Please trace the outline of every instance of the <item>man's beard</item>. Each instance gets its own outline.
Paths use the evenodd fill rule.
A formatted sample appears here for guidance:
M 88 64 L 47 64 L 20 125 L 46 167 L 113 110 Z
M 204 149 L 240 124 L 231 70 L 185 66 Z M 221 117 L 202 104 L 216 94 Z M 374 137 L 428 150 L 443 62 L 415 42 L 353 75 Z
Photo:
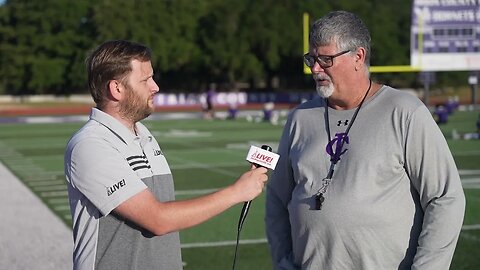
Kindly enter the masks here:
M 125 85 L 126 91 L 126 97 L 120 104 L 120 114 L 125 118 L 130 120 L 134 123 L 144 119 L 150 115 L 154 110 L 148 105 L 149 100 L 144 100 L 127 84 Z
M 334 88 L 333 84 L 328 76 L 322 76 L 318 74 L 314 74 L 313 77 L 315 81 L 320 79 L 327 80 L 329 82 L 327 86 L 316 84 L 316 90 L 319 96 L 323 97 L 321 98 L 326 98 L 330 97 L 333 93 L 334 92 Z

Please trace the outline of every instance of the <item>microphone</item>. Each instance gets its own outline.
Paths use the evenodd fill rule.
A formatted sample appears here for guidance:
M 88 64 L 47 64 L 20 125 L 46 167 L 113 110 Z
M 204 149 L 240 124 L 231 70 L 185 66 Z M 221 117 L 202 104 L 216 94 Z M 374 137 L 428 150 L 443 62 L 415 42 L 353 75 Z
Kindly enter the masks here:
M 261 149 L 255 146 L 251 146 L 246 159 L 248 161 L 252 164 L 257 168 L 260 167 L 264 167 L 268 169 L 275 169 L 277 163 L 279 158 L 278 154 L 272 152 L 272 148 L 267 145 L 262 145 Z M 235 270 L 238 246 L 239 245 L 240 233 L 249 210 L 252 201 L 248 201 L 244 203 L 240 216 L 238 226 L 236 243 L 233 261 L 232 270 Z
M 247 215 L 252 201 L 248 201 L 244 203 L 239 220 L 238 227 L 238 231 L 241 231 L 242 228 Z M 258 162 L 252 162 L 252 160 L 249 160 L 249 156 L 251 159 L 251 155 L 247 155 L 247 160 L 251 161 L 251 162 L 256 168 L 261 167 L 263 167 L 268 168 L 265 166 L 260 165 Z M 267 151 L 272 152 L 272 148 L 270 146 L 266 145 L 262 145 L 261 148 L 262 149 Z

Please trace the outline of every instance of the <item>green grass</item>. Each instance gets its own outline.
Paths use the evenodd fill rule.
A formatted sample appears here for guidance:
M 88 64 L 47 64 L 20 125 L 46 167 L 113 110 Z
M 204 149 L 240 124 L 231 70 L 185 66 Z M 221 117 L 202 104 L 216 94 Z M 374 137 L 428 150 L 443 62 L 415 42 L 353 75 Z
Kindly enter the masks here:
M 241 121 L 162 120 L 145 122 L 157 139 L 170 164 L 174 177 L 177 199 L 185 199 L 230 184 L 242 173 L 249 168 L 249 164 L 244 160 L 250 145 L 270 144 L 275 150 L 283 127 L 262 123 L 252 123 Z M 0 124 L 0 160 L 70 227 L 71 226 L 66 187 L 63 172 L 63 156 L 66 143 L 72 135 L 83 123 L 63 123 L 61 124 Z M 227 244 L 235 241 L 241 204 L 198 226 L 181 232 L 182 244 L 188 246 L 182 249 L 183 259 L 186 263 L 185 269 L 227 269 L 231 268 L 235 246 Z M 265 239 L 263 218 L 265 197 L 263 195 L 254 200 L 241 235 L 241 240 L 255 240 L 254 244 L 241 244 L 238 251 L 237 269 L 272 269 Z M 452 140 L 452 130 L 462 133 L 474 132 L 478 112 L 456 112 L 441 129 L 446 137 L 458 166 L 462 170 L 480 170 L 480 140 Z M 451 269 L 480 269 L 480 229 L 462 230 Z M 480 189 L 474 187 L 465 189 L 467 200 L 467 207 L 464 225 L 480 224 Z M 462 176 L 462 179 L 480 177 L 480 171 L 476 175 Z M 214 243 L 209 247 L 194 247 L 197 245 Z

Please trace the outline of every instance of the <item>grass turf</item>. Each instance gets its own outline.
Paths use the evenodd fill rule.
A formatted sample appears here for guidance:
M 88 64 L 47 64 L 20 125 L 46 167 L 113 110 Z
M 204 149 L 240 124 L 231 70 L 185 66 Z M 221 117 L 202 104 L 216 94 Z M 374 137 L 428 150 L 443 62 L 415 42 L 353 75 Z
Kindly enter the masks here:
M 282 127 L 263 123 L 255 123 L 243 121 L 234 121 L 170 120 L 143 121 L 148 126 L 159 142 L 170 164 L 174 177 L 178 200 L 202 194 L 232 183 L 236 177 L 249 168 L 245 155 L 250 145 L 270 144 L 276 150 Z M 71 223 L 66 187 L 63 172 L 63 156 L 66 143 L 72 135 L 83 123 L 65 123 L 39 124 L 0 124 L 0 160 L 20 179 L 70 227 Z M 237 226 L 241 204 L 197 227 L 182 231 L 181 237 L 184 247 L 182 251 L 186 269 L 231 269 Z M 241 235 L 242 240 L 253 240 L 252 244 L 242 244 L 239 248 L 236 269 L 272 269 L 265 240 L 263 219 L 264 211 L 264 195 L 253 201 L 250 212 Z M 459 133 L 474 132 L 478 112 L 455 112 L 450 118 L 448 124 L 440 126 L 449 144 L 459 169 L 466 170 L 480 170 L 480 140 L 452 140 L 453 130 Z M 480 228 L 462 231 L 452 265 L 451 269 L 478 269 L 480 265 Z M 480 191 L 477 187 L 465 189 L 467 197 L 467 210 L 464 224 L 469 225 L 480 224 Z M 469 178 L 480 177 L 480 173 Z

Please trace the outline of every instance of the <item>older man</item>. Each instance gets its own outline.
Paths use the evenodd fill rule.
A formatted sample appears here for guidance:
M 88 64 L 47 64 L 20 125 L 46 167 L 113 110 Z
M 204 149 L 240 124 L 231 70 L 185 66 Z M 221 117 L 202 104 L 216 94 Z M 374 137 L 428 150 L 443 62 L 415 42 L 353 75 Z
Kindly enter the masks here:
M 326 15 L 312 25 L 309 37 L 309 51 L 304 57 L 305 64 L 311 69 L 319 97 L 300 105 L 289 115 L 279 146 L 280 160 L 267 185 L 266 218 L 266 230 L 275 269 L 427 269 L 436 270 L 449 268 L 464 217 L 465 200 L 458 172 L 446 142 L 427 108 L 415 97 L 385 85 L 372 82 L 369 77 L 370 37 L 368 29 L 355 14 L 337 10 Z

